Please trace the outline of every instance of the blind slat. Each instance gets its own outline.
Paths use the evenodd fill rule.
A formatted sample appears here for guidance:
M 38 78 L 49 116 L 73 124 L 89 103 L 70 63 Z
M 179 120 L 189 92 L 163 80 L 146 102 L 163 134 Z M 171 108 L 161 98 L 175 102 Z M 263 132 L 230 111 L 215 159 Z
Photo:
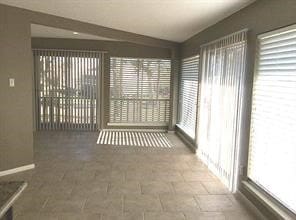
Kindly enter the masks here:
M 96 116 L 97 84 L 97 79 L 100 68 L 98 64 L 92 66 L 88 63 L 94 63 L 99 59 L 98 55 L 100 52 L 77 51 L 55 50 L 33 50 L 34 58 L 34 74 L 36 79 L 35 83 L 36 91 L 36 126 L 38 130 L 70 130 L 74 129 L 83 130 L 96 130 L 97 126 L 96 120 Z M 94 103 L 91 106 L 87 103 Z
M 198 78 L 199 60 L 199 56 L 196 56 L 188 58 L 182 60 L 181 67 L 180 89 L 179 94 L 179 115 L 178 124 L 186 134 L 193 138 L 195 137 L 196 117 L 197 108 Z
M 123 58 L 118 57 L 111 57 L 110 62 L 110 123 L 144 123 L 159 122 L 168 123 L 169 118 L 170 100 L 170 85 L 171 65 L 170 60 L 156 59 Z
M 253 101 L 251 121 L 248 172 L 248 177 L 288 208 L 292 211 L 296 213 L 296 147 L 295 133 L 296 133 L 296 53 L 296 26 L 292 26 L 272 32 L 267 33 L 258 37 L 257 64 L 253 88 Z
M 241 129 L 243 109 L 242 104 L 244 99 L 243 86 L 245 79 L 245 69 L 247 41 L 247 30 L 242 30 L 224 38 L 202 46 L 201 51 L 201 82 L 198 119 L 199 117 L 198 135 L 197 139 L 198 143 L 198 155 L 208 166 L 222 181 L 230 190 L 235 192 L 237 188 L 238 172 L 238 154 L 240 146 L 239 137 L 243 134 Z

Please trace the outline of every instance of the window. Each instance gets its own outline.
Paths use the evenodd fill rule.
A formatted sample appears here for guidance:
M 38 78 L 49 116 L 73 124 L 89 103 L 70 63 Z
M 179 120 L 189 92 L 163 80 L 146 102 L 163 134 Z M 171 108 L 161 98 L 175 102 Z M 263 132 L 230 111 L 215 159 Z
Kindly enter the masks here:
M 167 125 L 169 120 L 170 112 L 170 86 L 171 64 L 170 60 L 156 59 L 121 58 L 116 57 L 112 57 L 110 61 L 110 123 L 130 124 L 134 125 L 138 123 L 144 125 Z
M 258 36 L 258 47 L 253 89 L 252 120 L 251 119 L 250 141 L 248 171 L 248 177 L 267 192 L 296 214 L 296 141 L 295 137 L 296 131 L 296 34 L 296 25 L 292 26 Z
M 200 157 L 208 166 L 224 183 L 230 190 L 235 191 L 237 186 L 238 166 L 238 159 L 240 128 L 240 122 L 242 107 L 242 102 L 243 94 L 242 87 L 245 76 L 245 61 L 246 41 L 247 31 L 241 31 L 202 46 L 201 51 L 201 84 L 199 109 L 198 144 L 198 153 Z
M 195 138 L 196 116 L 197 106 L 198 82 L 198 76 L 199 60 L 199 56 L 195 56 L 182 60 L 181 73 L 179 99 L 179 121 L 178 126 L 188 135 L 193 138 Z
M 98 79 L 100 68 L 100 61 L 103 55 L 101 52 L 81 51 L 51 50 L 37 50 L 34 50 L 35 93 L 36 111 L 35 109 L 36 127 L 39 130 L 97 130 L 97 105 Z

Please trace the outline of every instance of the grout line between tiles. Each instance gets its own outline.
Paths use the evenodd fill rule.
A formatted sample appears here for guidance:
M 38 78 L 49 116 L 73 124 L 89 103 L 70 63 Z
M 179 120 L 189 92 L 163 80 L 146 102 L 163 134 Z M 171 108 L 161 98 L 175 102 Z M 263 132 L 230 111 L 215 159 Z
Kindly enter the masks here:
M 86 203 L 88 199 L 86 198 L 82 206 L 81 211 L 82 212 L 84 212 L 86 204 Z
M 199 203 L 197 198 L 195 198 L 199 195 L 195 194 L 194 193 L 193 198 L 197 204 L 197 206 L 200 212 L 201 210 L 202 212 L 202 210 Z
M 163 212 L 165 212 L 164 206 L 161 200 L 160 195 L 159 193 L 158 196 L 161 206 Z

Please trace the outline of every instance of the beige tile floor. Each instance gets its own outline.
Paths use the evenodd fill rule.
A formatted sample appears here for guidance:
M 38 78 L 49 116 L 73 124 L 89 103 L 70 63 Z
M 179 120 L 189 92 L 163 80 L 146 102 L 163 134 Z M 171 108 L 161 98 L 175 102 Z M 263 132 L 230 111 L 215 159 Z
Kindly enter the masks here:
M 251 215 L 227 190 L 219 181 L 174 134 L 167 134 L 172 144 L 173 148 L 129 147 L 103 146 L 96 144 L 98 133 L 66 132 L 39 132 L 34 135 L 34 155 L 36 168 L 33 170 L 0 178 L 0 180 L 25 180 L 30 184 L 15 206 L 14 213 L 17 220 L 23 219 L 28 220 L 73 220 L 80 219 L 87 220 L 91 219 L 98 220 L 206 220 L 249 220 L 254 219 Z

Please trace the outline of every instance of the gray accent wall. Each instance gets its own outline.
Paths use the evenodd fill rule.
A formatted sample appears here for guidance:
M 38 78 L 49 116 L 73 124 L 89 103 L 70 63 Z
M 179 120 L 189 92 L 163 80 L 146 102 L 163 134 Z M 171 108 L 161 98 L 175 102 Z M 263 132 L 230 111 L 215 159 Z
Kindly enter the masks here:
M 245 28 L 249 29 L 248 41 L 247 70 L 247 77 L 244 88 L 246 100 L 244 104 L 244 118 L 241 157 L 241 164 L 246 167 L 247 163 L 251 98 L 256 42 L 256 35 L 265 32 L 285 26 L 296 23 L 296 0 L 257 0 L 256 2 L 201 32 L 184 42 L 180 48 L 176 43 L 112 29 L 64 18 L 12 7 L 0 4 L 0 132 L 0 172 L 6 170 L 33 163 L 33 74 L 31 45 L 30 24 L 35 23 L 85 33 L 121 40 L 125 42 L 111 41 L 113 42 L 104 41 L 52 39 L 43 39 L 37 38 L 32 40 L 32 47 L 37 48 L 89 49 L 104 50 L 110 52 L 105 58 L 105 72 L 104 79 L 108 80 L 108 64 L 109 56 L 119 56 L 142 57 L 173 58 L 172 77 L 173 81 L 172 86 L 172 115 L 176 116 L 177 90 L 180 53 L 183 58 L 199 53 L 200 45 Z M 103 88 L 103 104 L 102 123 L 104 127 L 107 123 L 108 101 L 108 90 Z M 9 88 L 7 82 L 10 77 L 15 78 L 15 88 Z M 176 118 L 171 119 L 170 129 L 173 131 Z
M 295 0 L 257 0 L 257 1 L 212 26 L 199 33 L 182 43 L 182 57 L 186 57 L 191 56 L 199 52 L 199 48 L 202 44 L 207 43 L 216 39 L 224 36 L 231 33 L 247 28 L 249 29 L 249 48 L 254 50 L 249 53 L 254 54 L 256 35 L 262 33 L 279 28 L 285 26 L 296 23 L 296 16 L 295 12 L 296 8 L 296 4 Z
M 7 170 L 34 163 L 33 154 L 33 95 L 33 65 L 30 26 L 31 23 L 46 25 L 94 35 L 117 39 L 118 41 L 94 41 L 55 39 L 32 39 L 33 47 L 38 48 L 90 49 L 103 50 L 109 52 L 105 57 L 105 72 L 104 79 L 108 80 L 109 65 L 108 64 L 109 56 L 145 57 L 166 58 L 171 58 L 172 51 L 177 51 L 178 44 L 170 41 L 162 40 L 140 35 L 73 20 L 60 17 L 13 7 L 0 4 L 0 111 L 0 172 Z M 105 112 L 108 112 L 108 90 L 104 89 L 102 97 L 104 113 L 103 114 L 102 126 L 106 125 L 108 119 Z M 8 85 L 9 78 L 15 78 L 15 87 L 11 89 Z M 175 70 L 173 74 L 179 74 Z
M 246 101 L 244 104 L 244 111 L 245 111 L 243 123 L 243 131 L 242 144 L 243 148 L 241 151 L 242 166 L 246 167 L 247 163 L 248 147 L 250 119 L 253 76 L 256 47 L 256 41 L 257 35 L 266 32 L 286 26 L 296 23 L 296 0 L 257 0 L 256 2 L 239 11 L 214 25 L 190 38 L 181 45 L 181 55 L 183 58 L 191 56 L 199 53 L 200 47 L 201 45 L 235 32 L 246 28 L 249 29 L 248 36 L 247 63 L 246 69 L 247 73 L 247 77 L 244 86 L 245 97 Z
M 102 104 L 101 115 L 101 128 L 127 128 L 123 126 L 115 126 L 117 127 L 108 126 L 107 124 L 109 120 L 109 87 L 110 57 L 114 56 L 117 57 L 131 57 L 152 58 L 171 59 L 171 49 L 165 48 L 154 47 L 136 44 L 127 42 L 111 41 L 84 40 L 72 39 L 45 38 L 44 38 L 32 38 L 32 48 L 47 49 L 63 49 L 86 50 L 91 50 L 106 51 L 104 63 L 104 71 L 101 84 L 101 97 L 100 99 Z M 139 128 L 137 127 L 129 127 L 130 128 Z M 164 126 L 163 129 L 167 129 Z
M 244 112 L 242 130 L 241 144 L 242 148 L 240 152 L 241 164 L 245 170 L 240 177 L 241 181 L 246 179 L 247 171 L 249 136 L 250 123 L 253 76 L 256 48 L 256 41 L 257 35 L 263 33 L 296 23 L 296 0 L 257 0 L 257 1 L 243 9 L 221 21 L 199 33 L 182 43 L 181 48 L 181 55 L 183 58 L 191 56 L 199 53 L 201 45 L 235 32 L 246 28 L 249 29 L 248 36 L 247 64 L 246 69 L 247 76 L 244 85 L 244 92 L 245 100 L 243 108 Z M 258 206 L 259 203 L 252 198 L 248 194 L 244 194 Z M 240 189 L 243 193 L 246 191 L 241 184 Z M 264 211 L 266 215 L 270 215 L 266 211 Z
M 20 14 L 12 10 L 8 10 L 4 7 L 0 7 L 0 171 L 6 170 L 33 163 L 33 137 L 32 96 L 32 59 L 30 35 L 30 23 Z M 10 88 L 8 82 L 9 78 L 15 78 L 15 87 Z
M 121 41 L 107 41 L 91 40 L 73 39 L 51 38 L 32 38 L 32 48 L 53 49 L 63 49 L 86 50 L 93 50 L 106 51 L 111 56 L 116 56 L 120 57 L 124 56 L 129 57 L 157 58 L 166 58 L 170 59 L 171 55 L 171 50 L 167 48 L 162 48 L 150 46 L 141 45 L 133 43 Z

